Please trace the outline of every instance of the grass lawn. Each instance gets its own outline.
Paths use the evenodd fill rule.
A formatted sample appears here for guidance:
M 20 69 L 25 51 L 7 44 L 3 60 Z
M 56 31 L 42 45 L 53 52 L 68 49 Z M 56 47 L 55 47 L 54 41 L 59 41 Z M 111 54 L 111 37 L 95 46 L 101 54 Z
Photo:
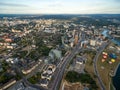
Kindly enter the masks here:
M 109 88 L 111 87 L 111 82 L 112 81 L 110 76 L 110 72 L 111 74 L 114 70 L 115 71 L 116 68 L 120 61 L 120 55 L 116 53 L 117 57 L 116 62 L 111 64 L 107 63 L 111 60 L 111 58 L 107 58 L 105 62 L 101 62 L 102 56 L 102 54 L 100 55 L 98 60 L 97 63 L 97 67 L 100 75 L 103 82 L 106 87 L 106 90 L 113 90 Z M 112 51 L 108 49 L 108 46 L 104 51 L 108 53 L 115 53 L 115 51 Z
M 93 63 L 93 59 L 95 55 L 93 52 L 93 54 L 91 53 L 85 53 L 87 58 L 87 61 L 85 65 L 85 69 L 91 76 L 96 82 L 96 83 L 98 87 L 98 89 L 96 90 L 101 90 L 99 86 L 99 84 L 97 78 L 97 77 L 94 73 Z

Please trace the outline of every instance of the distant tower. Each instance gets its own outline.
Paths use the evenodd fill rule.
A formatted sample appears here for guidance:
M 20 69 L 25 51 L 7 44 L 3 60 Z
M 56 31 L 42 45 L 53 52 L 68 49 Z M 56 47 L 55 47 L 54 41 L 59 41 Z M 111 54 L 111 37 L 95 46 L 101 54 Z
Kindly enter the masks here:
M 78 32 L 75 36 L 75 42 L 74 40 L 75 46 L 78 42 L 78 37 L 79 39 L 78 34 Z

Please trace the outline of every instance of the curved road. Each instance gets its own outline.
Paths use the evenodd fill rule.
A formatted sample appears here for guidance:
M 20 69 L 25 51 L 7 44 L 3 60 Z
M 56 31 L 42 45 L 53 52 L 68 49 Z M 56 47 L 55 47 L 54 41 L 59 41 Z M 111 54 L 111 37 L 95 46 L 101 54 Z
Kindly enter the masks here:
M 40 86 L 36 85 L 30 83 L 27 79 L 22 73 L 22 72 L 19 67 L 18 67 L 15 65 L 13 65 L 13 67 L 22 78 L 20 81 L 17 82 L 21 82 L 22 81 L 25 85 L 30 86 L 37 89 L 38 90 L 48 90 Z
M 100 48 L 100 49 L 97 53 L 93 60 L 94 62 L 93 61 L 94 71 L 97 76 L 99 84 L 100 84 L 101 90 L 106 90 L 105 87 L 104 83 L 103 83 L 98 71 L 97 66 L 97 61 L 99 56 L 105 48 L 109 43 L 104 43 Z

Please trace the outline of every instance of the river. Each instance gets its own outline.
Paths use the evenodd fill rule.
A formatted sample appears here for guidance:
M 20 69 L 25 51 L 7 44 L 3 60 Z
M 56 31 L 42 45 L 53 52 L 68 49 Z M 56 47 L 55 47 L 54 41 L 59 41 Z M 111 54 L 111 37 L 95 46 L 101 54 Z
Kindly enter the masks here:
M 120 63 L 114 77 L 112 78 L 113 82 L 113 84 L 116 90 L 120 90 Z M 108 34 L 109 32 L 110 31 L 106 29 L 101 33 L 106 37 L 108 37 L 111 41 L 119 46 L 120 46 L 120 41 L 117 40 Z
M 105 36 L 106 37 L 108 37 L 111 41 L 119 46 L 120 46 L 120 41 L 115 38 L 114 39 L 111 35 L 107 34 L 109 33 L 109 30 L 107 29 L 105 29 L 101 34 Z
M 114 77 L 113 78 L 113 84 L 116 90 L 120 90 L 120 65 L 119 65 L 116 73 Z

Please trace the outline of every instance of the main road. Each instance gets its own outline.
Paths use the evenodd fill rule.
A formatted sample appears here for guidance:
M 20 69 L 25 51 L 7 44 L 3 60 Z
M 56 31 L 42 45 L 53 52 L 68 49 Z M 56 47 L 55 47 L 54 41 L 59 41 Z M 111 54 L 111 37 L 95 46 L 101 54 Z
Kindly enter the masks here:
M 65 72 L 66 67 L 67 67 L 70 62 L 74 57 L 76 54 L 83 50 L 80 46 L 81 46 L 80 43 L 81 45 L 81 41 L 85 39 L 85 35 L 84 32 L 81 38 L 81 40 L 79 40 L 78 44 L 70 51 L 68 55 L 64 57 L 60 64 L 56 69 L 56 71 L 54 79 L 52 82 L 52 84 L 49 88 L 48 86 L 48 90 L 58 90 L 59 86 Z M 26 77 L 23 76 L 23 74 L 21 74 L 21 70 L 19 70 L 19 68 L 15 66 L 15 67 L 18 72 L 22 77 L 22 82 L 24 82 L 24 84 L 27 84 L 25 85 L 33 87 L 39 90 L 46 90 L 46 89 L 40 86 L 34 85 L 28 82 Z
M 61 66 L 60 64 L 58 68 L 57 66 L 57 70 L 58 70 L 55 77 L 54 76 L 54 81 L 52 83 L 51 87 L 49 87 L 49 90 L 58 90 L 59 88 L 60 83 L 62 79 L 65 72 L 66 67 L 67 67 L 70 62 L 74 57 L 76 54 L 83 50 L 80 46 L 81 46 L 80 43 L 81 45 L 81 40 L 83 40 L 85 37 L 84 33 L 82 37 L 82 38 L 69 54 L 62 60 L 63 62 L 62 61 Z
M 107 42 L 103 43 L 103 44 L 100 48 L 93 60 L 94 62 L 93 61 L 94 71 L 97 76 L 98 80 L 98 81 L 100 85 L 101 90 L 106 90 L 105 87 L 104 83 L 103 83 L 98 71 L 97 66 L 97 62 L 98 58 L 102 52 L 109 43 Z

